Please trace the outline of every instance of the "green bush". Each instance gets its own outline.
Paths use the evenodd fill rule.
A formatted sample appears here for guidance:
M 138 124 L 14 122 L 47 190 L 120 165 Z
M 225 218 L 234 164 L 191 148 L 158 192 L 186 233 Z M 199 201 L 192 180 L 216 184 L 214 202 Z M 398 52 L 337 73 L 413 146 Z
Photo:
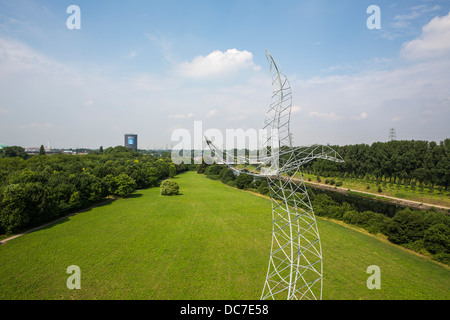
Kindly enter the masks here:
M 220 175 L 221 172 L 223 168 L 223 166 L 215 164 L 214 164 L 207 167 L 206 168 L 204 172 L 204 174 L 208 176 L 209 175 Z
M 449 251 L 450 245 L 449 240 L 450 228 L 446 225 L 442 223 L 439 223 L 432 226 L 424 232 L 424 243 L 426 248 L 429 252 L 433 254 L 444 253 L 450 253 Z
M 223 167 L 219 174 L 220 176 L 221 181 L 226 184 L 230 181 L 234 181 L 236 178 L 235 174 L 234 174 L 232 169 L 230 169 L 227 167 Z
M 421 238 L 421 240 L 417 240 L 413 242 L 406 244 L 402 245 L 405 247 L 416 252 L 426 255 L 429 255 L 429 253 L 426 249 L 426 247 L 424 242 Z
M 445 264 L 450 265 L 450 254 L 446 253 L 439 253 L 432 256 L 432 259 Z
M 105 177 L 105 180 L 109 187 L 109 189 L 108 189 L 110 193 L 121 197 L 125 197 L 129 195 L 134 191 L 136 187 L 136 183 L 134 179 L 131 178 L 131 177 L 124 173 L 122 173 L 117 176 L 109 175 Z
M 244 173 L 240 173 L 238 177 L 235 179 L 236 185 L 239 189 L 242 189 L 251 188 L 253 184 L 253 176 Z
M 237 187 L 236 182 L 234 180 L 230 180 L 225 183 L 225 184 L 232 187 Z
M 255 182 L 255 185 L 259 193 L 263 195 L 268 195 L 270 191 L 269 188 L 268 184 L 266 179 L 260 179 Z
M 388 240 L 394 243 L 399 244 L 403 244 L 411 242 L 422 239 L 424 234 L 424 219 L 423 215 L 419 212 L 408 209 L 399 210 L 386 226 L 386 235 L 388 236 Z
M 165 180 L 161 182 L 160 189 L 161 195 L 167 196 L 178 195 L 179 191 L 179 185 L 174 181 L 169 180 Z

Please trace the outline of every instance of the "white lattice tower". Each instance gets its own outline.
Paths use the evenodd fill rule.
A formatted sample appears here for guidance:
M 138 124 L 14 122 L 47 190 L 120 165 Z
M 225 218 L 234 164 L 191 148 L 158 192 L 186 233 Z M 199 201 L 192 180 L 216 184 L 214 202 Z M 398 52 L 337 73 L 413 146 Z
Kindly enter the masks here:
M 261 299 L 321 299 L 323 284 L 323 265 L 320 238 L 314 213 L 300 170 L 303 164 L 318 158 L 339 162 L 343 162 L 342 158 L 331 148 L 327 146 L 315 145 L 308 147 L 292 147 L 292 136 L 289 128 L 292 103 L 291 88 L 289 82 L 267 50 L 266 55 L 271 70 L 273 91 L 270 105 L 264 121 L 263 129 L 270 133 L 265 137 L 260 150 L 264 156 L 259 158 L 256 163 L 245 159 L 239 159 L 225 150 L 221 150 L 210 141 L 206 140 L 209 146 L 222 161 L 234 170 L 255 176 L 266 178 L 268 182 L 272 206 L 272 242 L 268 268 Z M 237 161 L 240 165 L 236 166 Z

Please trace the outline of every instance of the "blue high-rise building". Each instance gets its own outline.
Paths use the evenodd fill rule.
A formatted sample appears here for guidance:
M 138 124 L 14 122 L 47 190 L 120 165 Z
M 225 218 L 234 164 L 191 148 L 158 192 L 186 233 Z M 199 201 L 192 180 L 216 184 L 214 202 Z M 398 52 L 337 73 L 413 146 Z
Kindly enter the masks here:
M 124 138 L 125 136 L 124 146 L 131 149 L 135 151 L 137 151 L 137 138 L 138 138 L 137 134 L 125 134 Z

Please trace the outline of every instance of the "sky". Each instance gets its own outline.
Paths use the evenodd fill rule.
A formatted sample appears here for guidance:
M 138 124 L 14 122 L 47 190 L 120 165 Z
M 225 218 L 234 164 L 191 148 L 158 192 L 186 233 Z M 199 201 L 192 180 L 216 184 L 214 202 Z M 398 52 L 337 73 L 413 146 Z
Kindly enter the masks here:
M 450 0 L 426 0 L 371 1 L 359 0 L 297 0 L 293 1 L 233 0 L 164 1 L 0 0 L 0 143 L 25 147 L 50 146 L 56 148 L 93 148 L 123 145 L 125 133 L 137 133 L 139 149 L 163 148 L 177 144 L 170 139 L 174 130 L 182 128 L 193 131 L 195 121 L 202 121 L 202 129 L 260 129 L 272 95 L 270 70 L 265 55 L 266 48 L 280 65 L 291 84 L 293 103 L 290 127 L 295 145 L 327 144 L 343 145 L 389 141 L 389 129 L 394 128 L 397 140 L 414 140 L 441 141 L 450 136 Z M 366 10 L 372 5 L 379 6 L 379 28 L 368 28 L 375 12 Z M 79 6 L 79 20 L 73 20 L 74 11 L 67 10 L 70 5 Z M 68 28 L 68 24 L 79 22 L 79 28 Z

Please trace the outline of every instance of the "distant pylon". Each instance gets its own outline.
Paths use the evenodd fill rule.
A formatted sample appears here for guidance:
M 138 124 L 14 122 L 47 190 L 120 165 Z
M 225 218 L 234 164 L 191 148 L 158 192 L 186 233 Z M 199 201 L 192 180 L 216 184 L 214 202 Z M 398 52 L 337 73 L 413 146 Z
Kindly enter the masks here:
M 391 128 L 389 131 L 389 140 L 392 141 L 392 140 L 396 140 L 396 132 L 394 128 Z

